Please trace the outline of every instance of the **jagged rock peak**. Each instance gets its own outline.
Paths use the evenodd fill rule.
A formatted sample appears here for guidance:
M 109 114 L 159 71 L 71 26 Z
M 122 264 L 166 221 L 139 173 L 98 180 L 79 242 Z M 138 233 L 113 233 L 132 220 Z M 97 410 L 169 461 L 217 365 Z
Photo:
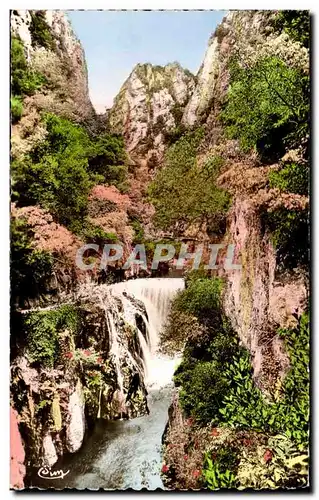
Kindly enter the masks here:
M 115 99 L 109 117 L 111 127 L 114 132 L 124 134 L 128 151 L 145 148 L 146 152 L 155 146 L 159 151 L 163 146 L 163 132 L 174 128 L 179 124 L 185 107 L 195 87 L 195 78 L 193 74 L 178 63 L 171 63 L 164 66 L 158 66 L 147 63 L 136 65 Z

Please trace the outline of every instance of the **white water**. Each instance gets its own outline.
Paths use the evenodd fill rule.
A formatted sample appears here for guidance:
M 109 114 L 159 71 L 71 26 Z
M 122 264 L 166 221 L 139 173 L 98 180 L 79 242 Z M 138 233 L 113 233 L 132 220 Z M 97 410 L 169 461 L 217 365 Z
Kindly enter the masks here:
M 119 391 L 123 393 L 123 378 L 121 372 L 121 362 L 125 356 L 134 364 L 130 350 L 124 350 L 116 326 L 121 318 L 136 329 L 136 313 L 140 315 L 148 329 L 147 340 L 139 329 L 137 333 L 143 357 L 148 395 L 149 414 L 130 420 L 117 420 L 113 421 L 99 420 L 93 433 L 76 454 L 65 457 L 56 465 L 57 469 L 70 470 L 69 474 L 60 480 L 41 480 L 35 470 L 31 485 L 43 488 L 51 487 L 59 489 L 64 488 L 122 490 L 129 488 L 154 490 L 158 488 L 164 489 L 160 474 L 162 457 L 161 458 L 162 437 L 167 421 L 172 392 L 172 377 L 177 360 L 168 359 L 158 354 L 159 334 L 169 313 L 171 300 L 178 291 L 184 288 L 184 280 L 176 278 L 154 278 L 133 280 L 109 286 L 103 285 L 83 290 L 84 295 L 100 301 L 105 313 L 110 339 L 110 353 L 113 358 L 117 374 Z M 129 297 L 133 296 L 144 304 L 149 319 Z
M 148 278 L 144 279 L 139 279 L 118 283 L 110 286 L 111 293 L 119 297 L 122 301 L 125 319 L 136 327 L 135 314 L 136 310 L 132 309 L 132 304 L 125 296 L 123 292 L 130 294 L 143 303 L 147 312 L 148 320 L 142 313 L 141 315 L 148 330 L 149 338 L 148 343 L 144 338 L 142 333 L 138 330 L 138 336 L 143 354 L 143 359 L 145 366 L 145 382 L 148 387 L 162 387 L 171 382 L 174 371 L 178 362 L 178 358 L 171 359 L 158 354 L 159 340 L 159 335 L 168 317 L 171 302 L 176 293 L 184 288 L 184 280 L 180 278 Z

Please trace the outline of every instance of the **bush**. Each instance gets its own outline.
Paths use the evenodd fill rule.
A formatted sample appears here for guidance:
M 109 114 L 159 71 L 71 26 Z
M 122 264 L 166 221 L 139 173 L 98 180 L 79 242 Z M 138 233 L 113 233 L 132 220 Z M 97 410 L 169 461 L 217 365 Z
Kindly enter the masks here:
M 21 98 L 16 96 L 12 96 L 10 101 L 11 109 L 11 117 L 12 123 L 14 123 L 20 120 L 21 117 L 23 112 L 23 106 Z
M 224 396 L 225 391 L 227 391 L 227 380 L 222 374 L 222 364 L 217 361 L 212 361 L 206 362 L 197 360 L 192 362 L 191 358 L 187 357 L 177 370 L 174 377 L 175 384 L 182 387 L 179 394 L 180 399 L 180 403 L 186 415 L 195 417 L 198 422 L 205 424 L 212 422 L 216 422 L 219 415 L 219 409 Z
M 45 77 L 39 73 L 32 70 L 29 66 L 26 60 L 23 43 L 16 37 L 12 37 L 11 42 L 11 91 L 14 96 L 19 97 L 25 95 L 32 95 L 44 85 L 46 81 Z
M 224 218 L 229 206 L 229 196 L 225 191 L 216 187 L 215 181 L 219 170 L 217 161 L 215 169 L 199 168 L 196 158 L 198 148 L 203 136 L 203 131 L 199 129 L 182 137 L 170 147 L 166 155 L 164 166 L 159 170 L 149 188 L 150 201 L 154 204 L 156 210 L 155 223 L 164 230 L 173 230 L 185 223 L 189 224 L 193 223 L 210 222 L 214 219 L 218 228 L 220 220 Z
M 122 191 L 126 189 L 127 167 L 126 163 L 127 159 L 124 144 L 123 138 L 119 136 L 108 134 L 102 134 L 101 136 L 93 137 L 93 139 L 90 147 L 89 164 L 89 168 L 92 173 L 100 175 L 105 183 L 114 185 Z
M 226 131 L 229 137 L 239 139 L 243 150 L 248 151 L 252 148 L 256 148 L 264 157 L 277 158 L 284 154 L 284 145 L 294 145 L 308 134 L 309 124 L 309 78 L 298 70 L 289 66 L 283 61 L 276 57 L 268 57 L 260 60 L 252 67 L 241 67 L 237 61 L 233 61 L 231 68 L 231 84 L 228 91 L 226 105 L 220 116 L 226 127 Z
M 279 330 L 279 334 L 283 337 L 290 356 L 291 368 L 285 379 L 282 389 L 283 396 L 279 397 L 277 402 L 271 404 L 266 403 L 260 391 L 255 385 L 252 378 L 252 371 L 247 352 L 241 350 L 230 366 L 224 367 L 224 375 L 228 378 L 229 390 L 219 410 L 225 426 L 234 426 L 245 429 L 262 430 L 271 433 L 283 433 L 295 443 L 300 450 L 307 449 L 309 438 L 309 323 L 308 313 L 301 316 L 298 327 L 293 330 Z
M 310 45 L 310 12 L 306 10 L 284 10 L 279 12 L 275 19 L 274 24 L 275 28 L 280 31 L 284 31 L 294 40 L 300 43 L 304 46 L 308 48 Z
M 25 221 L 21 219 L 12 219 L 11 224 L 10 272 L 11 290 L 11 303 L 12 307 L 23 306 L 26 298 L 34 298 L 45 292 L 47 283 L 51 276 L 52 272 L 52 256 L 44 251 L 35 250 L 32 245 L 32 240 L 33 234 L 29 232 Z
M 71 306 L 65 305 L 55 310 L 45 311 L 41 311 L 34 313 L 30 313 L 26 319 L 25 324 L 27 331 L 27 351 L 30 358 L 31 362 L 36 363 L 42 366 L 53 367 L 60 354 L 59 334 L 63 333 L 67 329 L 72 334 L 76 333 L 79 325 L 79 318 L 76 310 Z
M 265 225 L 270 232 L 271 236 L 271 240 L 276 250 L 276 256 L 278 269 L 293 269 L 299 266 L 307 266 L 309 261 L 309 215 L 307 211 L 290 210 L 283 208 L 271 212 L 267 212 L 263 217 Z
M 38 10 L 40 11 L 31 11 L 31 19 L 30 30 L 32 42 L 33 47 L 39 46 L 51 50 L 55 50 L 55 42 L 51 32 L 49 26 L 46 21 L 46 11 Z
M 239 461 L 238 454 L 238 449 L 230 447 L 226 447 L 224 448 L 220 448 L 214 453 L 214 457 L 212 459 L 209 453 L 205 454 L 204 468 L 202 472 L 205 483 L 209 490 L 214 490 L 222 488 L 235 488 L 237 485 L 237 481 L 236 474 Z
M 108 243 L 114 243 L 118 240 L 116 234 L 112 233 L 107 233 L 101 228 L 92 224 L 85 222 L 79 230 L 78 232 L 85 242 L 90 243 L 95 243 L 101 246 Z
M 94 139 L 91 139 L 84 128 L 66 119 L 47 113 L 42 118 L 46 126 L 47 133 L 44 140 L 35 146 L 28 154 L 12 163 L 12 175 L 16 193 L 14 198 L 22 205 L 39 204 L 50 211 L 59 223 L 63 224 L 75 232 L 80 233 L 85 222 L 87 214 L 88 196 L 92 188 L 96 183 L 104 181 L 107 176 L 107 168 L 103 176 L 98 174 L 99 169 L 93 169 L 92 164 L 97 153 L 97 159 L 95 165 L 101 165 L 101 151 L 100 147 L 95 146 Z M 108 151 L 108 143 L 103 140 L 103 152 L 104 158 L 110 157 L 108 161 L 117 162 L 121 149 L 118 142 L 119 150 L 114 150 L 112 145 Z M 119 182 L 123 183 L 124 175 L 114 171 L 109 175 L 109 180 L 117 178 Z
M 195 316 L 201 320 L 205 320 L 213 312 L 220 309 L 220 298 L 223 286 L 223 280 L 219 278 L 212 279 L 206 278 L 199 278 L 197 279 L 190 279 L 186 288 L 175 297 L 174 304 L 174 308 L 189 314 Z
M 18 202 L 23 205 L 34 204 L 39 204 L 50 211 L 60 223 L 72 228 L 78 220 L 83 221 L 87 211 L 88 195 L 94 183 L 88 171 L 88 153 L 89 139 L 83 128 L 55 115 L 47 114 L 44 118 L 47 130 L 47 134 L 44 141 L 34 147 L 29 154 L 12 164 L 12 174 L 18 196 Z
M 279 188 L 281 191 L 286 192 L 294 193 L 302 195 L 308 195 L 309 174 L 309 170 L 308 166 L 300 164 L 292 163 L 288 163 L 283 166 L 280 171 L 274 171 L 270 172 L 269 177 L 270 188 Z
M 298 328 L 291 330 L 279 330 L 278 334 L 283 337 L 290 356 L 291 368 L 282 386 L 277 389 L 274 402 L 268 403 L 254 383 L 249 351 L 239 346 L 239 341 L 220 309 L 221 282 L 217 279 L 211 280 L 194 276 L 187 285 L 187 288 L 176 296 L 173 301 L 170 320 L 178 323 L 172 325 L 168 324 L 163 334 L 169 342 L 169 332 L 174 333 L 176 324 L 189 332 L 187 338 L 183 338 L 183 334 L 178 333 L 177 343 L 181 341 L 185 343 L 182 361 L 174 374 L 175 385 L 180 386 L 180 402 L 183 410 L 187 416 L 191 415 L 200 424 L 222 425 L 277 434 L 281 433 L 292 439 L 301 451 L 307 446 L 309 418 L 309 321 L 307 313 L 301 316 Z M 192 332 L 191 324 L 198 334 Z

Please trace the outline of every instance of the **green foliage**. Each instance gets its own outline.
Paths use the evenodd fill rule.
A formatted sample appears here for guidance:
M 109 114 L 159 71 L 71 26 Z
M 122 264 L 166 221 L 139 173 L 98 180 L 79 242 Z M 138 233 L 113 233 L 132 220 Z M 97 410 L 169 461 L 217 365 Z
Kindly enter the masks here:
M 117 171 L 118 167 L 107 166 L 106 162 L 116 162 L 122 158 L 123 145 L 119 139 L 109 142 L 103 137 L 96 143 L 89 136 L 84 128 L 66 119 L 47 113 L 43 117 L 47 132 L 44 140 L 33 148 L 30 153 L 12 163 L 12 176 L 17 194 L 16 198 L 21 205 L 38 204 L 50 211 L 60 223 L 79 233 L 84 230 L 92 234 L 93 228 L 84 227 L 87 213 L 88 196 L 91 189 L 96 183 L 105 181 L 108 174 L 108 180 L 115 183 L 119 182 L 123 184 L 124 176 Z M 106 160 L 104 176 L 97 173 L 102 170 L 102 156 Z M 95 230 L 95 238 L 104 237 L 100 230 Z M 113 144 L 117 144 L 117 148 Z
M 18 200 L 20 204 L 39 204 L 50 211 L 57 219 L 61 223 L 71 228 L 79 220 L 83 220 L 86 214 L 88 195 L 94 184 L 88 170 L 88 156 L 89 138 L 83 128 L 55 115 L 47 114 L 44 119 L 47 129 L 47 134 L 43 142 L 35 146 L 31 152 L 12 164 L 12 175 L 16 190 L 19 194 Z
M 185 290 L 178 293 L 173 302 L 170 318 L 173 321 L 177 312 L 182 317 L 184 323 L 189 322 L 191 330 L 195 333 L 197 328 L 197 334 L 190 334 L 187 340 L 183 355 L 183 359 L 175 373 L 174 380 L 177 386 L 181 386 L 180 395 L 180 402 L 185 413 L 195 418 L 198 422 L 205 423 L 213 421 L 218 422 L 219 410 L 222 400 L 227 389 L 227 381 L 223 373 L 225 363 L 232 358 L 238 346 L 235 338 L 227 322 L 220 312 L 220 298 L 222 290 L 222 280 L 217 278 L 213 279 L 203 278 L 198 274 L 194 274 L 188 278 Z M 173 326 L 167 324 L 165 337 L 169 337 L 169 332 L 174 333 Z M 194 316 L 198 317 L 204 328 L 199 328 L 194 322 Z
M 32 245 L 32 234 L 28 230 L 25 221 L 21 219 L 12 219 L 11 224 L 11 241 L 10 264 L 11 292 L 11 304 L 14 306 L 18 305 L 22 306 L 27 297 L 35 297 L 41 294 L 45 290 L 45 286 L 52 273 L 52 256 L 44 251 L 35 250 Z
M 295 330 L 280 330 L 279 334 L 284 338 L 290 358 L 291 368 L 285 379 L 282 389 L 282 396 L 271 403 L 266 401 L 254 382 L 252 374 L 252 369 L 249 352 L 238 344 L 238 340 L 220 310 L 221 281 L 217 279 L 211 280 L 194 275 L 189 281 L 185 290 L 179 293 L 173 301 L 171 314 L 179 313 L 187 322 L 187 314 L 190 323 L 196 316 L 204 328 L 198 330 L 198 336 L 189 335 L 184 349 L 182 361 L 175 373 L 174 380 L 177 386 L 180 386 L 180 403 L 186 415 L 190 415 L 203 424 L 210 423 L 272 433 L 282 433 L 293 440 L 301 450 L 308 444 L 309 396 L 309 320 L 307 314 L 302 315 L 299 325 Z M 170 332 L 170 324 L 165 329 Z
M 200 361 L 184 353 L 184 360 L 178 368 L 175 374 L 174 379 L 176 386 L 182 386 L 179 395 L 181 405 L 186 415 L 190 415 L 196 418 L 197 421 L 204 424 L 215 420 L 224 394 L 227 389 L 227 380 L 223 377 L 221 372 L 222 368 L 221 360 L 217 361 Z
M 300 43 L 304 46 L 308 48 L 310 45 L 310 12 L 306 10 L 284 10 L 279 12 L 275 20 L 274 25 L 276 29 L 280 31 L 284 31 L 294 40 Z
M 157 172 L 154 180 L 149 187 L 149 196 L 156 209 L 155 223 L 164 230 L 173 229 L 183 223 L 191 223 L 197 221 L 213 221 L 219 228 L 219 223 L 229 207 L 229 196 L 225 191 L 216 187 L 215 181 L 218 174 L 218 160 L 215 169 L 199 168 L 196 158 L 197 151 L 203 136 L 202 128 L 181 137 L 177 142 L 170 147 L 167 153 L 164 166 Z
M 209 453 L 205 453 L 204 467 L 202 473 L 205 482 L 204 486 L 211 490 L 214 490 L 222 488 L 234 488 L 237 486 L 236 471 L 238 464 L 238 452 L 235 448 L 228 447 L 218 449 L 213 458 L 211 458 Z
M 287 163 L 278 171 L 271 171 L 269 175 L 269 182 L 271 188 L 277 188 L 284 192 L 297 193 L 295 194 L 308 195 L 309 172 L 309 168 L 304 165 L 296 163 Z
M 243 150 L 247 151 L 254 147 L 265 156 L 282 155 L 284 151 L 283 146 L 283 140 L 288 146 L 294 144 L 307 135 L 309 124 L 309 78 L 277 57 L 267 57 L 260 60 L 252 67 L 241 67 L 238 62 L 234 61 L 231 67 L 231 84 L 228 91 L 226 105 L 221 114 L 221 118 L 227 127 L 226 131 L 229 137 L 239 139 Z
M 11 92 L 14 96 L 18 97 L 26 95 L 31 95 L 41 88 L 45 82 L 45 77 L 37 72 L 33 71 L 26 61 L 23 44 L 20 39 L 16 37 L 11 37 Z
M 53 367 L 58 358 L 60 353 L 59 334 L 63 333 L 66 329 L 72 334 L 76 333 L 79 325 L 79 317 L 75 308 L 68 305 L 63 305 L 58 309 L 46 311 L 42 311 L 30 313 L 26 318 L 25 323 L 27 334 L 27 351 L 31 361 L 43 366 Z
M 102 177 L 103 182 L 114 185 L 120 189 L 121 192 L 126 191 L 127 187 L 126 183 L 127 173 L 126 156 L 123 137 L 104 133 L 106 134 L 95 137 L 90 146 L 89 167 L 90 171 Z
M 22 115 L 23 111 L 23 104 L 21 98 L 16 96 L 11 96 L 10 102 L 11 112 L 11 117 L 12 123 L 19 121 Z
M 108 233 L 101 228 L 90 223 L 85 221 L 77 231 L 79 235 L 83 238 L 85 242 L 91 243 L 95 243 L 101 246 L 108 243 L 114 243 L 118 240 L 116 234 L 112 233 Z
M 140 221 L 136 218 L 133 218 L 135 219 L 131 220 L 130 224 L 134 231 L 134 236 L 133 243 L 136 244 L 143 243 L 144 241 L 144 230 L 143 226 Z
M 243 454 L 237 474 L 237 489 L 251 488 L 258 489 L 293 488 L 301 487 L 307 485 L 308 475 L 308 454 L 300 452 L 289 438 L 283 435 L 277 435 L 268 439 L 267 446 L 258 446 L 256 450 Z M 265 461 L 265 454 L 270 453 L 271 458 L 269 461 Z
M 43 47 L 46 49 L 53 50 L 55 49 L 55 43 L 49 26 L 46 21 L 46 12 L 41 10 L 36 11 L 31 11 L 31 17 L 30 30 L 32 42 L 32 46 L 34 47 L 38 46 Z
M 293 210 L 283 208 L 264 214 L 264 222 L 271 235 L 271 240 L 276 250 L 276 255 L 278 268 L 294 269 L 298 266 L 307 265 L 309 260 L 309 216 L 307 211 Z
M 203 319 L 210 314 L 210 312 L 220 307 L 220 298 L 223 287 L 223 280 L 219 278 L 212 279 L 206 278 L 201 278 L 193 279 L 189 278 L 187 287 L 177 295 L 174 301 L 174 306 L 177 310 L 185 312 L 191 315 L 197 316 L 199 319 Z
M 306 449 L 309 438 L 309 375 L 308 371 L 309 365 L 309 319 L 307 314 L 303 314 L 298 327 L 294 330 L 279 330 L 280 335 L 284 338 L 290 358 L 291 368 L 284 382 L 282 399 L 273 403 L 267 403 L 259 390 L 255 385 L 252 378 L 252 371 L 247 352 L 241 351 L 231 365 L 224 368 L 224 374 L 228 378 L 229 390 L 220 409 L 220 413 L 225 425 L 276 433 L 282 433 L 293 440 L 300 450 Z

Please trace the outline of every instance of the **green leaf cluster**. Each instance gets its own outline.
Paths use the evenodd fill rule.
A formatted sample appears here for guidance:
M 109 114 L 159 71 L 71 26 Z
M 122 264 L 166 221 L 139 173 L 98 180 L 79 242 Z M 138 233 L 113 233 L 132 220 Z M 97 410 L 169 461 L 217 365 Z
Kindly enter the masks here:
M 24 302 L 27 297 L 32 298 L 40 295 L 45 289 L 46 284 L 52 273 L 52 256 L 45 251 L 35 250 L 32 244 L 32 234 L 29 230 L 26 223 L 23 219 L 12 219 L 11 224 L 10 272 L 11 284 L 11 302 L 12 306 L 23 306 Z
M 310 12 L 306 10 L 283 10 L 279 12 L 274 21 L 274 27 L 279 31 L 284 31 L 294 40 L 300 43 L 304 46 L 308 48 L 310 44 Z
M 60 348 L 59 335 L 66 330 L 71 334 L 75 334 L 79 326 L 79 316 L 77 310 L 72 306 L 63 304 L 60 308 L 46 311 L 31 312 L 25 319 L 25 325 L 27 336 L 27 342 L 26 349 L 31 362 L 36 363 L 42 366 L 53 367 L 60 354 Z
M 303 195 L 308 195 L 309 173 L 309 169 L 307 165 L 296 163 L 285 163 L 279 171 L 271 171 L 269 175 L 269 183 L 271 188 L 277 188 L 284 192 L 288 192 Z
M 203 472 L 202 470 L 202 475 L 205 481 L 205 486 L 212 490 L 223 488 L 235 488 L 237 484 L 236 471 L 239 460 L 238 459 L 238 451 L 236 448 L 228 447 L 218 448 L 213 459 L 208 451 L 205 455 Z
M 30 34 L 31 33 L 32 44 L 35 48 L 37 46 L 44 47 L 45 49 L 54 50 L 55 48 L 55 42 L 49 26 L 46 20 L 46 11 L 42 10 L 33 10 L 31 13 Z
M 221 418 L 224 424 L 246 429 L 253 429 L 276 434 L 281 433 L 292 439 L 300 450 L 307 448 L 309 436 L 309 319 L 307 314 L 303 314 L 297 328 L 292 330 L 280 330 L 279 333 L 284 339 L 290 358 L 291 368 L 284 381 L 282 389 L 282 395 L 277 402 L 267 403 L 259 390 L 255 385 L 252 378 L 252 371 L 247 352 L 241 351 L 229 366 L 225 366 L 224 373 L 228 380 L 228 390 L 220 410 Z
M 23 43 L 18 37 L 11 37 L 11 93 L 15 96 L 31 95 L 41 88 L 45 81 L 45 77 L 32 69 L 28 64 L 25 55 Z
M 52 213 L 58 222 L 77 232 L 83 229 L 87 214 L 88 196 L 91 189 L 98 182 L 105 182 L 106 178 L 115 183 L 116 179 L 123 183 L 123 177 L 109 169 L 107 162 L 121 162 L 124 157 L 124 147 L 121 139 L 102 137 L 95 143 L 94 138 L 91 138 L 83 127 L 63 118 L 47 113 L 43 118 L 47 133 L 43 141 L 34 146 L 30 153 L 12 162 L 12 176 L 16 194 L 15 198 L 20 205 L 38 204 L 47 209 Z M 103 164 L 102 157 L 104 157 L 105 163 Z M 96 233 L 96 237 L 100 236 Z
M 188 223 L 213 221 L 218 228 L 219 222 L 223 218 L 229 207 L 229 194 L 216 186 L 216 181 L 222 161 L 218 158 L 209 160 L 209 166 L 199 167 L 196 157 L 200 143 L 203 137 L 203 129 L 198 129 L 184 135 L 168 149 L 163 167 L 157 173 L 149 188 L 149 198 L 156 208 L 155 223 L 164 230 L 177 228 L 182 223 Z
M 307 266 L 309 261 L 309 215 L 307 211 L 295 210 L 290 210 L 285 208 L 281 208 L 270 212 L 266 212 L 261 216 L 266 228 L 270 231 L 270 237 L 273 244 L 276 249 L 276 256 L 278 269 L 293 269 L 299 266 Z
M 264 158 L 274 158 L 282 156 L 285 150 L 285 146 L 293 146 L 299 143 L 301 139 L 307 136 L 309 125 L 309 77 L 298 70 L 289 66 L 282 60 L 277 57 L 266 57 L 259 60 L 251 67 L 242 67 L 237 59 L 232 62 L 230 86 L 227 94 L 225 106 L 220 116 L 226 127 L 226 132 L 230 138 L 239 139 L 242 149 L 248 151 L 253 148 L 257 149 Z

